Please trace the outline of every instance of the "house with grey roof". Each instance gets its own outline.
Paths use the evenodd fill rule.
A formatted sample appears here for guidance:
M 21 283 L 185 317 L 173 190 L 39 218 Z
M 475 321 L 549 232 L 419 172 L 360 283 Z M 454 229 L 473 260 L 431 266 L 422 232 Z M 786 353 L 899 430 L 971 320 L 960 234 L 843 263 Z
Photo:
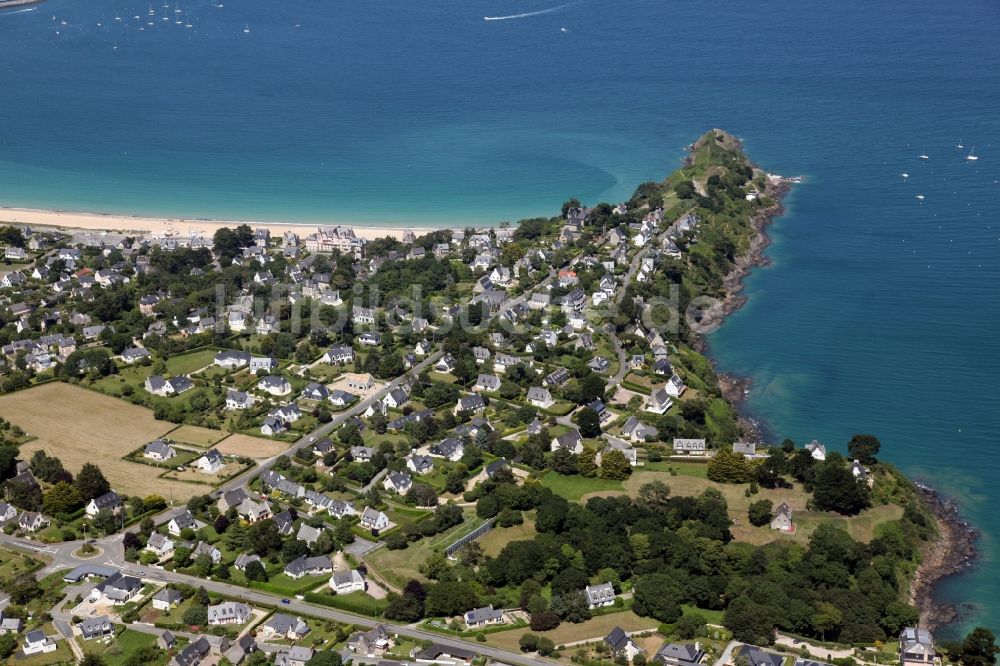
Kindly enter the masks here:
M 530 387 L 527 392 L 527 399 L 530 404 L 541 409 L 548 409 L 554 403 L 554 399 L 550 391 L 543 387 Z
M 387 474 L 383 482 L 383 488 L 391 492 L 394 492 L 400 495 L 405 495 L 412 486 L 412 478 L 405 472 L 394 471 Z
M 464 619 L 468 628 L 475 628 L 489 625 L 502 624 L 504 619 L 502 610 L 494 609 L 492 605 L 478 608 L 468 611 L 464 614 Z
M 177 455 L 176 451 L 165 439 L 156 439 L 146 445 L 142 456 L 153 460 L 160 461 L 169 460 Z
M 392 639 L 385 625 L 378 624 L 370 630 L 366 631 L 356 631 L 347 639 L 347 649 L 351 652 L 370 657 L 382 655 L 392 647 Z
M 486 405 L 483 397 L 477 394 L 465 396 L 460 397 L 454 409 L 454 413 L 456 416 L 463 412 L 470 413 L 479 413 L 485 410 Z
M 306 666 L 315 654 L 315 650 L 311 648 L 303 646 L 293 646 L 287 649 L 282 649 L 276 652 L 274 658 L 274 666 Z
M 705 439 L 691 438 L 674 438 L 673 443 L 673 449 L 675 454 L 682 455 L 705 455 L 707 449 Z
M 406 459 L 407 468 L 416 473 L 422 475 L 433 471 L 434 465 L 433 460 L 431 457 L 414 453 L 411 453 Z
M 696 666 L 700 664 L 705 655 L 705 651 L 699 642 L 693 643 L 666 643 L 657 651 L 652 660 L 664 666 Z
M 307 635 L 310 631 L 309 625 L 300 617 L 282 613 L 277 613 L 262 624 L 259 631 L 260 635 L 265 639 L 276 637 L 292 640 L 299 640 Z
M 101 510 L 108 510 L 115 514 L 119 513 L 122 507 L 122 503 L 120 498 L 115 491 L 112 490 L 97 497 L 90 500 L 85 507 L 85 514 L 93 519 Z
M 57 648 L 56 642 L 45 634 L 43 630 L 37 629 L 27 633 L 22 647 L 22 652 L 26 655 L 30 655 L 42 653 L 54 652 Z
M 301 556 L 285 565 L 284 572 L 291 578 L 297 579 L 307 575 L 317 576 L 331 573 L 333 569 L 332 563 L 329 557 L 325 556 L 315 556 L 313 557 Z
M 742 645 L 733 650 L 734 663 L 744 659 L 749 666 L 783 666 L 784 660 L 784 656 L 766 651 L 756 646 L 750 645 Z
M 366 588 L 366 583 L 361 573 L 356 569 L 352 569 L 347 571 L 335 571 L 331 577 L 329 583 L 331 589 L 338 594 L 347 594 L 358 591 L 364 592 Z
M 311 546 L 316 543 L 317 540 L 324 530 L 320 528 L 313 527 L 303 522 L 299 527 L 296 537 L 297 540 L 302 541 Z
M 385 513 L 371 508 L 367 506 L 361 514 L 360 522 L 361 526 L 373 532 L 373 533 L 387 528 L 391 523 Z
M 624 630 L 617 626 L 603 639 L 610 652 L 616 656 L 624 656 L 627 661 L 631 662 L 635 656 L 643 651 L 631 638 Z
M 212 605 L 208 607 L 208 623 L 213 626 L 222 625 L 244 624 L 251 618 L 251 608 L 245 603 L 227 601 L 216 605 Z
M 170 663 L 170 666 L 196 666 L 210 653 L 210 644 L 203 635 L 180 650 L 173 658 Z
M 223 455 L 216 449 L 211 449 L 192 463 L 192 466 L 207 474 L 216 474 L 221 470 L 225 463 Z
M 174 541 L 167 536 L 154 532 L 150 536 L 144 549 L 155 554 L 161 559 L 172 554 L 174 549 Z
M 783 501 L 775 510 L 774 516 L 770 523 L 771 529 L 789 533 L 793 533 L 795 530 L 793 519 L 793 513 L 791 507 Z
M 633 415 L 628 418 L 623 425 L 622 430 L 622 437 L 634 442 L 643 442 L 655 440 L 658 436 L 658 429 L 654 426 L 646 424 Z
M 431 456 L 443 458 L 453 462 L 460 461 L 464 453 L 464 444 L 461 440 L 454 437 L 448 437 L 435 444 L 430 447 L 429 452 Z
M 184 509 L 173 517 L 168 523 L 168 530 L 171 535 L 179 536 L 182 530 L 189 528 L 193 529 L 196 528 L 196 522 L 192 513 L 188 510 Z
M 584 593 L 590 609 L 614 605 L 615 593 L 612 584 L 609 582 L 600 584 L 586 586 Z
M 260 557 L 255 554 L 240 553 L 237 557 L 233 565 L 241 572 L 245 572 L 248 565 L 253 562 L 257 562 L 263 565 Z
M 155 609 L 167 611 L 181 603 L 185 597 L 178 591 L 168 587 L 164 587 L 152 596 L 152 604 Z
M 899 638 L 900 666 L 925 666 L 929 664 L 940 663 L 936 656 L 936 651 L 931 633 L 926 629 L 915 627 L 906 627 L 901 632 Z
M 103 601 L 115 605 L 127 603 L 136 597 L 141 590 L 142 584 L 139 578 L 124 575 L 117 572 L 93 588 L 88 597 L 90 601 L 95 602 Z
M 583 452 L 583 439 L 578 429 L 572 429 L 567 432 L 552 439 L 550 446 L 551 451 L 555 452 L 561 449 L 566 450 L 574 454 L 579 454 Z

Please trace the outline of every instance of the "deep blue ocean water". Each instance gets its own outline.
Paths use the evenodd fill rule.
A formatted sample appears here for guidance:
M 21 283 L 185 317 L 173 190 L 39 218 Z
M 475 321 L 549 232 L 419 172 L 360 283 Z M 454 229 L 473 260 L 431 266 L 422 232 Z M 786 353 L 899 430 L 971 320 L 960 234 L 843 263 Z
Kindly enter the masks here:
M 882 437 L 884 456 L 961 501 L 965 515 L 984 531 L 980 566 L 940 587 L 941 598 L 974 607 L 958 630 L 979 622 L 1000 630 L 1000 576 L 997 572 L 1000 412 L 1000 310 L 995 297 L 1000 278 L 1000 63 L 996 39 L 1000 10 L 992 0 L 810 3 L 783 0 L 755 3 L 578 0 L 548 13 L 487 22 L 482 17 L 533 13 L 559 5 L 558 0 L 303 1 L 177 0 L 50 0 L 33 11 L 0 15 L 0 205 L 144 214 L 299 221 L 364 221 L 395 224 L 484 224 L 553 212 L 570 195 L 589 203 L 626 198 L 640 181 L 660 178 L 677 166 L 686 145 L 711 126 L 741 135 L 751 156 L 771 171 L 808 177 L 787 199 L 788 213 L 772 227 L 771 265 L 747 280 L 749 303 L 709 340 L 721 368 L 755 380 L 748 407 L 775 435 L 821 440 L 840 450 L 853 433 L 869 431 Z M 973 143 L 981 160 L 964 160 Z

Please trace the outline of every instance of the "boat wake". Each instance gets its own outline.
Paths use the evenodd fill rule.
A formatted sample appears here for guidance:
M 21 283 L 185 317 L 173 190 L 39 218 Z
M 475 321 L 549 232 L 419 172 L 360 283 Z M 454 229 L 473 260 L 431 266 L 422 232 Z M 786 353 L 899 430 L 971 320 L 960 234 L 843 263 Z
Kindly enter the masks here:
M 575 2 L 572 2 L 537 11 L 504 16 L 485 16 L 484 21 L 498 21 L 518 19 L 547 14 L 552 13 L 575 4 Z
M 0 11 L 0 15 L 10 15 L 30 12 L 34 12 L 39 8 L 35 7 L 29 7 L 25 8 L 11 11 Z

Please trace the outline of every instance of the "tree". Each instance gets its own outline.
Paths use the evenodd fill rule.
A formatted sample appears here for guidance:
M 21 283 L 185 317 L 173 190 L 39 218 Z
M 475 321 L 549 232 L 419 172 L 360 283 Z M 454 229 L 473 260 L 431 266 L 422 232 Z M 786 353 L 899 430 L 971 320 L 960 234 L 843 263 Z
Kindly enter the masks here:
M 613 480 L 625 480 L 630 476 L 632 469 L 630 464 L 624 453 L 616 449 L 612 449 L 602 454 L 601 471 L 601 478 Z
M 693 614 L 691 615 L 685 615 L 678 619 L 674 626 L 674 631 L 678 638 L 685 640 L 689 640 L 699 636 L 705 635 L 707 627 L 707 621 L 701 614 Z
M 585 407 L 580 412 L 578 418 L 578 423 L 581 436 L 585 438 L 598 438 L 602 433 L 599 414 L 589 407 Z
M 208 620 L 207 613 L 207 606 L 199 603 L 194 603 L 186 609 L 182 617 L 182 621 L 186 624 L 192 626 L 202 626 L 206 625 Z
M 981 627 L 977 627 L 966 636 L 962 644 L 960 658 L 963 666 L 991 666 L 996 663 L 996 656 L 1000 651 L 996 643 L 996 638 L 991 630 Z
M 596 452 L 594 449 L 587 447 L 577 456 L 576 464 L 578 472 L 581 476 L 590 477 L 596 476 L 598 469 L 596 462 Z
M 475 589 L 470 583 L 463 581 L 442 581 L 430 586 L 427 590 L 426 598 L 424 602 L 427 615 L 436 617 L 441 616 L 445 617 L 459 614 L 476 607 L 478 603 L 478 596 Z
M 73 485 L 65 481 L 60 481 L 53 486 L 50 490 L 43 495 L 43 509 L 45 513 L 52 515 L 57 515 L 71 513 L 83 505 L 83 500 L 77 488 Z
M 654 573 L 639 577 L 635 583 L 634 600 L 634 611 L 639 615 L 652 617 L 662 622 L 672 623 L 682 616 L 681 604 L 685 600 L 683 591 L 680 585 L 673 576 L 663 573 Z
M 733 639 L 743 642 L 756 645 L 771 645 L 774 641 L 774 633 L 775 621 L 768 606 L 761 606 L 752 602 L 748 596 L 740 596 L 732 601 L 723 616 L 723 625 L 732 632 Z
M 207 577 L 211 572 L 214 563 L 210 555 L 206 553 L 201 553 L 196 557 L 193 565 L 195 574 L 200 577 L 203 578 Z
M 105 508 L 98 511 L 92 521 L 93 527 L 107 535 L 114 533 L 117 529 L 119 524 L 118 519 L 111 510 Z
M 815 631 L 819 632 L 822 640 L 825 641 L 826 633 L 840 626 L 843 621 L 843 615 L 839 608 L 831 603 L 819 600 L 816 604 L 816 611 L 811 620 L 812 625 Z
M 552 610 L 543 610 L 531 615 L 530 620 L 530 628 L 534 631 L 548 631 L 557 628 L 561 621 L 559 614 Z
M 323 650 L 325 651 L 316 652 L 312 658 L 307 662 L 308 666 L 342 666 L 343 661 L 339 653 L 332 650 Z
M 0 659 L 6 659 L 14 653 L 18 646 L 16 634 L 9 633 L 7 634 L 0 635 Z
M 106 662 L 101 655 L 90 653 L 85 653 L 83 658 L 77 662 L 77 666 L 105 666 Z
M 669 486 L 660 480 L 645 483 L 640 486 L 637 499 L 641 503 L 651 507 L 662 507 L 666 506 L 669 500 L 670 490 Z
M 592 615 L 587 599 L 583 592 L 573 592 L 559 595 L 554 595 L 551 604 L 551 609 L 557 613 L 562 620 L 573 623 L 579 623 L 591 619 Z
M 773 503 L 769 500 L 765 499 L 751 503 L 748 508 L 748 517 L 750 524 L 759 527 L 769 524 L 772 518 L 773 512 Z
M 538 650 L 539 637 L 533 634 L 525 633 L 519 638 L 519 648 L 524 652 L 534 652 Z
M 80 493 L 83 501 L 85 502 L 109 492 L 111 488 L 109 483 L 97 465 L 90 463 L 85 463 L 76 477 L 75 484 Z
M 551 468 L 556 472 L 563 475 L 573 475 L 578 473 L 577 456 L 570 451 L 564 448 L 560 448 L 553 453 L 551 463 Z
M 709 461 L 707 467 L 707 475 L 709 480 L 721 483 L 746 483 L 753 478 L 752 469 L 745 457 L 728 449 L 721 449 Z
M 857 434 L 852 438 L 848 444 L 848 451 L 851 458 L 864 465 L 871 465 L 877 462 L 877 456 L 880 450 L 881 443 L 874 435 Z
M 249 563 L 245 566 L 245 576 L 248 581 L 254 581 L 265 582 L 268 580 L 268 576 L 264 567 L 260 561 L 255 560 Z
M 864 509 L 868 507 L 870 491 L 865 483 L 856 479 L 843 463 L 843 459 L 838 456 L 829 458 L 818 466 L 813 485 L 813 502 L 816 508 L 822 511 L 833 511 L 846 515 L 855 515 Z

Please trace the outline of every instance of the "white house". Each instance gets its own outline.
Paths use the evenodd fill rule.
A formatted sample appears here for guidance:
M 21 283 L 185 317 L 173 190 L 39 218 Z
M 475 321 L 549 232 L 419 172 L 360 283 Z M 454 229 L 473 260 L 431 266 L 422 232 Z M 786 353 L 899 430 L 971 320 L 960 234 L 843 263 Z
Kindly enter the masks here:
M 292 392 L 292 387 L 289 381 L 281 376 L 274 375 L 270 375 L 261 379 L 258 383 L 257 388 L 274 396 L 282 396 L 287 395 Z
M 601 584 L 586 586 L 584 592 L 590 609 L 614 605 L 615 594 L 612 584 L 609 582 Z
M 541 409 L 547 409 L 554 404 L 553 396 L 549 390 L 543 387 L 532 387 L 528 389 L 527 395 L 527 399 L 530 404 Z
M 390 523 L 389 519 L 384 512 L 377 511 L 367 506 L 361 514 L 360 523 L 362 527 L 374 532 L 382 530 L 388 527 Z
M 143 456 L 152 460 L 163 461 L 169 460 L 177 455 L 175 449 L 166 441 L 162 439 L 157 439 L 147 444 L 143 452 Z
M 216 474 L 225 464 L 224 458 L 220 452 L 216 449 L 212 449 L 194 461 L 193 466 L 205 473 L 210 474 Z
M 247 604 L 236 602 L 226 602 L 216 605 L 208 606 L 208 623 L 213 626 L 222 625 L 244 624 L 251 618 L 251 609 Z
M 358 591 L 363 592 L 366 588 L 366 583 L 361 573 L 356 568 L 351 570 L 340 572 L 334 572 L 329 582 L 331 589 L 337 594 L 347 594 Z
M 826 457 L 826 450 L 825 446 L 816 440 L 812 441 L 803 448 L 809 451 L 812 457 L 816 460 L 821 461 L 825 461 Z

